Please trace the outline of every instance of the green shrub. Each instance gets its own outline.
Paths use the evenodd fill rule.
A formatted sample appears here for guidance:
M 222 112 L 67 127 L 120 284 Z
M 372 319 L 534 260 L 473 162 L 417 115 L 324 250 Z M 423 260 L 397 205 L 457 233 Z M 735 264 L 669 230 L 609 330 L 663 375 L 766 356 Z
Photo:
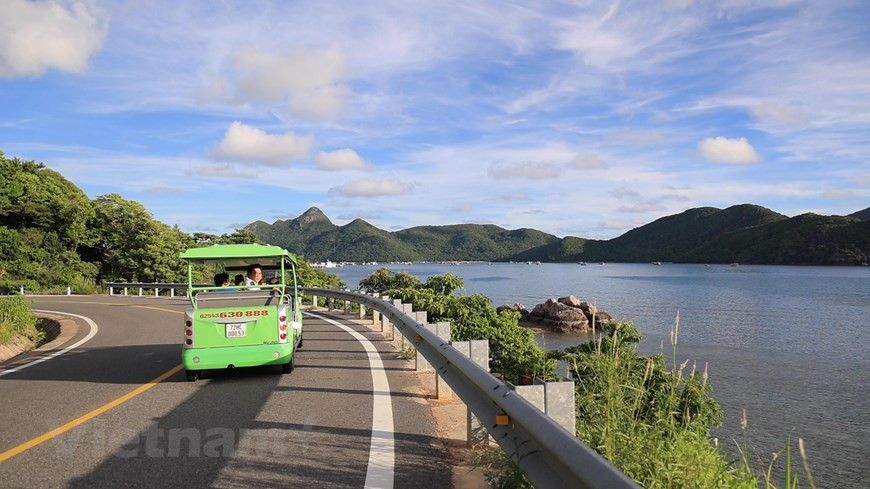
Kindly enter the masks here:
M 30 303 L 20 295 L 4 298 L 0 298 L 0 344 L 7 344 L 17 333 L 34 341 L 39 341 L 43 335 L 36 328 L 37 319 L 32 313 Z

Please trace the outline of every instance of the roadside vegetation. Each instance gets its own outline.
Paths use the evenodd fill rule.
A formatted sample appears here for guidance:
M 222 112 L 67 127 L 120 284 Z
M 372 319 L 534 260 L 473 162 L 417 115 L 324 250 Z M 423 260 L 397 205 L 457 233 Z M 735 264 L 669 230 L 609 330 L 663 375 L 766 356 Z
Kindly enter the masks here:
M 556 360 L 566 361 L 575 386 L 576 436 L 645 488 L 713 487 L 718 488 L 798 488 L 798 476 L 792 470 L 790 439 L 786 449 L 786 482 L 780 485 L 770 473 L 777 454 L 769 465 L 751 463 L 745 441 L 738 447 L 739 457 L 734 461 L 711 434 L 711 428 L 722 425 L 722 411 L 712 396 L 713 388 L 707 379 L 706 367 L 699 368 L 695 365 L 668 363 L 664 354 L 643 357 L 636 349 L 642 337 L 632 323 L 611 322 L 599 325 L 594 340 L 565 350 L 547 353 L 537 346 L 532 332 L 518 325 L 519 314 L 509 311 L 497 312 L 487 297 L 480 295 L 465 296 L 454 293 L 464 285 L 462 279 L 451 274 L 430 276 L 424 284 L 415 276 L 382 268 L 360 282 L 360 288 L 412 303 L 415 310 L 427 310 L 431 322 L 450 321 L 452 340 L 490 339 L 491 372 L 515 384 L 527 384 L 538 378 L 554 380 Z M 491 486 L 498 488 L 532 487 L 500 447 L 484 450 L 478 460 Z M 676 358 L 680 322 L 678 317 L 671 335 L 672 358 Z M 801 454 L 809 486 L 814 488 L 805 455 Z
M 246 229 L 220 235 L 201 233 L 189 234 L 156 220 L 141 204 L 125 199 L 117 194 L 102 195 L 91 200 L 81 190 L 58 173 L 39 163 L 6 157 L 0 152 L 0 249 L 0 295 L 15 293 L 23 287 L 26 293 L 65 293 L 68 286 L 73 293 L 89 294 L 103 291 L 102 284 L 115 281 L 138 282 L 187 282 L 187 266 L 178 256 L 180 252 L 191 247 L 215 244 L 262 243 L 255 233 Z M 337 277 L 310 268 L 304 260 L 300 260 L 300 279 L 304 285 L 338 287 Z M 195 269 L 194 281 L 210 282 L 213 270 Z
M 43 334 L 36 329 L 37 319 L 32 312 L 30 303 L 21 296 L 14 296 L 12 297 L 0 299 L 0 345 L 8 344 L 17 334 L 23 336 L 35 342 L 41 341 Z

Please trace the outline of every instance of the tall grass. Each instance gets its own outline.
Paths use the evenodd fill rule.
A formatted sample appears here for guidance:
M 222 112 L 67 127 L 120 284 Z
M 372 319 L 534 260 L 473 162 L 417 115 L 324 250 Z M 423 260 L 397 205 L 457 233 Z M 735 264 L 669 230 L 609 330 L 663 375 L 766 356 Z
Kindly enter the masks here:
M 34 341 L 39 341 L 44 335 L 36 329 L 37 318 L 32 313 L 30 303 L 21 296 L 17 295 L 6 298 L 0 298 L 0 344 L 5 344 L 12 340 L 15 335 L 19 334 L 28 338 Z

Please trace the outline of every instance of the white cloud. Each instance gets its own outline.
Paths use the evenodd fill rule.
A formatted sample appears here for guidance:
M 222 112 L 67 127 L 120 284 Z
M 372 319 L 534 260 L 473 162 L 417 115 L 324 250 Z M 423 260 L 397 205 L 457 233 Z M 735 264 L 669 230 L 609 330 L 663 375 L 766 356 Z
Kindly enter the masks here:
M 352 90 L 342 83 L 347 71 L 346 54 L 338 46 L 324 49 L 295 48 L 285 52 L 280 52 L 263 49 L 240 49 L 230 56 L 229 72 L 224 75 L 215 75 L 199 89 L 199 96 L 205 100 L 230 101 L 245 103 L 254 102 L 272 105 L 286 103 L 292 115 L 308 119 L 323 120 L 332 119 L 341 113 Z
M 635 146 L 648 146 L 663 141 L 665 136 L 662 132 L 654 130 L 642 130 L 638 131 L 627 131 L 615 133 L 609 136 L 614 142 L 629 144 Z
M 748 164 L 761 162 L 763 159 L 756 151 L 746 138 L 730 139 L 720 136 L 713 138 L 707 138 L 698 143 L 698 148 L 702 156 L 709 161 L 721 163 Z
M 213 151 L 213 155 L 219 159 L 226 160 L 252 162 L 270 165 L 281 165 L 293 160 L 300 160 L 308 158 L 311 146 L 314 140 L 313 136 L 300 137 L 291 132 L 280 134 L 269 134 L 262 130 L 236 121 L 231 124 L 222 140 Z
M 806 116 L 793 107 L 785 106 L 770 102 L 763 102 L 752 109 L 753 114 L 761 120 L 765 122 L 780 123 L 785 123 L 797 125 L 806 125 L 808 121 Z
M 635 213 L 640 214 L 654 212 L 660 212 L 668 210 L 666 207 L 660 204 L 656 203 L 647 202 L 645 203 L 638 203 L 633 205 L 627 206 L 622 206 L 616 209 L 617 212 L 626 213 Z
M 186 170 L 184 175 L 191 176 L 200 176 L 226 178 L 244 178 L 249 179 L 254 177 L 254 175 L 249 173 L 243 172 L 229 165 L 211 165 L 195 169 Z
M 515 193 L 511 194 L 505 194 L 498 197 L 497 199 L 512 202 L 523 201 L 527 201 L 531 200 L 529 195 L 525 193 Z
M 0 78 L 10 78 L 20 76 L 40 76 L 50 69 L 56 69 L 63 72 L 81 74 L 87 70 L 89 58 L 102 46 L 107 29 L 107 19 L 101 10 L 84 2 L 75 2 L 69 10 L 59 2 L 33 2 L 26 0 L 3 0 L 0 10 Z
M 297 48 L 284 53 L 278 53 L 257 49 L 247 49 L 238 51 L 233 60 L 234 66 L 239 72 L 239 89 L 245 96 L 264 102 L 278 102 L 295 93 L 302 92 L 333 84 L 345 74 L 345 54 L 337 47 L 322 50 Z
M 371 197 L 401 195 L 410 191 L 413 186 L 396 179 L 388 180 L 355 180 L 340 186 L 331 188 L 329 192 L 334 194 L 338 194 L 349 197 Z
M 498 165 L 491 165 L 488 170 L 488 175 L 494 179 L 550 179 L 557 178 L 560 174 L 560 168 L 556 165 L 548 163 L 521 162 Z
M 613 197 L 620 198 L 626 198 L 639 199 L 642 195 L 636 191 L 622 187 L 611 190 L 607 193 Z
M 361 156 L 351 149 L 343 149 L 331 152 L 319 152 L 317 156 L 316 161 L 320 168 L 331 170 L 354 169 L 364 169 L 368 167 L 367 163 Z
M 579 153 L 571 160 L 570 165 L 578 169 L 595 169 L 606 168 L 606 162 L 596 155 L 588 153 Z
M 168 186 L 164 186 L 154 186 L 146 188 L 144 191 L 149 194 L 156 195 L 176 195 L 185 193 L 185 190 L 180 188 Z
M 345 99 L 351 94 L 351 90 L 347 87 L 338 85 L 336 86 L 329 86 L 319 87 L 309 90 L 292 94 L 290 102 L 290 112 L 295 115 L 310 119 L 321 120 L 327 120 L 337 117 L 342 111 L 345 103 Z
M 840 189 L 828 189 L 820 193 L 821 197 L 829 199 L 842 199 L 851 197 L 854 195 L 852 191 Z

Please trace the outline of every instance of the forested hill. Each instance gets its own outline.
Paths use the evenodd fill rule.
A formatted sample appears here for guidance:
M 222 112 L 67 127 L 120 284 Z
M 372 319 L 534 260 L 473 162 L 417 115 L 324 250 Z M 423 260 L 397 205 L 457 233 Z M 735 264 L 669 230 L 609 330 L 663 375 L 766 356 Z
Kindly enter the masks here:
M 703 263 L 814 264 L 858 265 L 870 262 L 870 208 L 845 216 L 825 216 L 806 214 L 790 218 L 758 205 L 742 204 L 723 209 L 704 207 L 665 217 L 606 241 L 569 237 L 561 238 L 533 229 L 508 230 L 494 225 L 475 225 L 421 226 L 390 233 L 359 219 L 344 226 L 337 226 L 314 206 L 297 218 L 268 223 L 257 221 L 245 227 L 267 242 L 285 247 L 314 260 L 375 261 L 424 261 L 457 260 L 574 262 L 578 261 L 645 262 L 657 261 Z

